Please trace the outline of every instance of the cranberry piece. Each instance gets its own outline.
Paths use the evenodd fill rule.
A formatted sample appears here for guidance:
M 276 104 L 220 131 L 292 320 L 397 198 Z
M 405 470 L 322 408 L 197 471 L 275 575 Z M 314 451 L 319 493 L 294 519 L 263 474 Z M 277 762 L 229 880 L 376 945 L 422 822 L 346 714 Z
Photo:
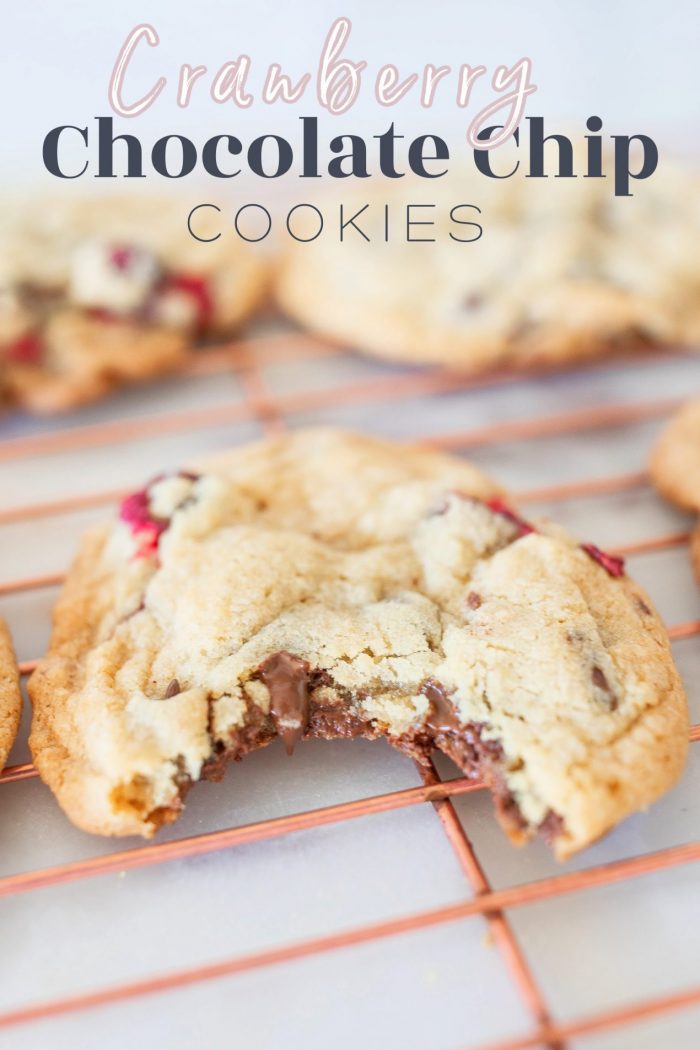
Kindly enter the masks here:
M 104 323 L 113 323 L 120 319 L 113 311 L 103 307 L 88 307 L 85 311 L 88 316 L 92 319 Z
M 170 475 L 163 474 L 153 478 L 147 487 L 128 496 L 122 501 L 119 511 L 119 519 L 129 526 L 133 536 L 138 537 L 140 542 L 137 556 L 146 556 L 157 553 L 160 536 L 169 528 L 170 520 L 154 516 L 150 510 L 150 491 L 152 486 L 164 480 L 168 477 L 180 477 L 194 482 L 200 476 L 192 472 L 181 471 Z
M 606 553 L 596 546 L 592 544 L 580 544 L 580 548 L 590 557 L 599 564 L 613 577 L 619 577 L 625 574 L 625 563 L 623 558 Z
M 209 327 L 213 311 L 213 301 L 207 280 L 202 276 L 191 274 L 170 274 L 164 280 L 161 286 L 161 292 L 175 291 L 189 296 L 195 305 L 197 313 L 197 327 L 200 332 L 204 331 Z
M 5 357 L 12 362 L 20 364 L 35 364 L 39 362 L 41 358 L 43 350 L 42 342 L 40 336 L 36 333 L 27 333 L 6 346 L 4 350 Z
M 504 517 L 514 525 L 518 530 L 519 536 L 524 536 L 536 532 L 536 529 L 516 513 L 502 500 L 498 498 L 494 498 L 484 502 L 489 509 L 498 514 Z
M 149 487 L 130 495 L 123 500 L 120 506 L 119 519 L 129 525 L 132 535 L 139 538 L 140 543 L 138 554 L 144 556 L 156 552 L 161 534 L 167 529 L 169 522 L 165 519 L 157 518 L 150 513 L 149 505 L 150 501 Z
M 118 271 L 123 272 L 129 269 L 133 260 L 133 249 L 124 245 L 117 245 L 110 250 L 109 259 L 111 265 Z

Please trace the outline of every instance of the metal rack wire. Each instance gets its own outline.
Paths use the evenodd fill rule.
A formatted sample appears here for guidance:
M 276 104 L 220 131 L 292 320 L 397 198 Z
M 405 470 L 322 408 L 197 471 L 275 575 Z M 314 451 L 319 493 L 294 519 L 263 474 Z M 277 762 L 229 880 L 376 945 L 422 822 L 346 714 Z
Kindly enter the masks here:
M 419 770 L 423 785 L 157 844 L 127 849 L 64 864 L 0 877 L 0 898 L 104 874 L 160 864 L 397 809 L 428 804 L 433 807 L 472 892 L 463 902 L 418 912 L 203 965 L 180 969 L 82 994 L 69 995 L 0 1013 L 0 1029 L 210 980 L 475 916 L 483 916 L 531 1020 L 531 1030 L 517 1038 L 490 1044 L 479 1050 L 512 1050 L 540 1046 L 563 1048 L 570 1038 L 607 1031 L 700 1002 L 700 986 L 562 1022 L 554 1020 L 507 916 L 510 909 L 700 861 L 700 840 L 503 889 L 493 889 L 452 803 L 454 797 L 482 789 L 482 785 L 464 776 L 443 781 L 434 767 Z M 243 392 L 241 403 L 41 432 L 6 440 L 0 444 L 0 461 L 18 461 L 36 454 L 111 445 L 128 436 L 130 440 L 243 421 L 256 421 L 266 433 L 282 430 L 289 414 L 380 399 L 384 401 L 516 382 L 517 373 L 472 378 L 433 370 L 384 376 L 327 390 L 274 395 L 265 384 L 261 364 L 334 353 L 332 347 L 295 333 L 250 340 L 202 351 L 186 369 L 191 376 L 235 371 Z M 669 398 L 568 411 L 549 416 L 485 426 L 424 439 L 432 447 L 459 449 L 520 438 L 555 435 L 653 419 L 668 414 L 679 402 Z M 621 493 L 647 484 L 643 473 L 630 473 L 518 492 L 517 501 L 564 501 L 585 495 Z M 0 525 L 110 504 L 123 494 L 114 489 L 0 510 Z M 617 549 L 618 554 L 645 554 L 686 544 L 687 532 L 677 530 Z M 0 584 L 0 597 L 60 584 L 62 573 L 16 578 Z M 0 775 L 0 785 L 37 776 L 30 763 L 7 767 Z M 674 641 L 700 634 L 700 620 L 671 625 L 668 632 Z M 20 665 L 23 676 L 32 672 L 36 661 L 29 660 Z M 691 741 L 700 741 L 700 724 L 691 727 Z

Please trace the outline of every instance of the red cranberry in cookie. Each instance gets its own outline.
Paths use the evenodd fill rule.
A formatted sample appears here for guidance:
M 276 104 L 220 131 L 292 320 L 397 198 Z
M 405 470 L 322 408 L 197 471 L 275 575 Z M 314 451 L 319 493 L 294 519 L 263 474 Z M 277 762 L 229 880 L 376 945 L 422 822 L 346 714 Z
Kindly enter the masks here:
M 43 343 L 38 333 L 29 331 L 13 341 L 3 346 L 0 350 L 0 355 L 13 364 L 38 364 L 42 358 L 43 350 Z
M 518 529 L 519 536 L 524 536 L 538 531 L 529 523 L 512 510 L 504 501 L 499 498 L 494 498 L 485 501 L 490 510 L 504 517 Z
M 623 558 L 607 553 L 603 551 L 595 545 L 586 543 L 581 543 L 580 547 L 590 558 L 599 563 L 612 577 L 619 577 L 624 575 L 625 571 L 625 563 Z
M 149 307 L 149 317 L 156 322 L 170 327 L 191 329 L 199 333 L 206 331 L 210 327 L 213 310 L 213 301 L 207 280 L 202 276 L 194 274 L 171 274 L 164 277 L 155 292 Z
M 122 501 L 119 511 L 119 519 L 129 527 L 138 544 L 137 557 L 145 557 L 156 553 L 161 535 L 170 525 L 173 513 L 187 505 L 192 498 L 190 491 L 192 484 L 198 480 L 198 474 L 183 471 L 170 475 L 160 475 L 155 478 L 143 489 L 129 495 Z M 165 482 L 178 479 L 190 483 L 186 491 L 180 492 L 178 502 L 170 506 L 168 515 L 155 513 L 153 509 L 153 493 L 155 488 Z
M 119 519 L 129 526 L 133 536 L 139 541 L 138 556 L 146 556 L 156 552 L 161 534 L 170 525 L 168 520 L 155 517 L 151 514 L 149 489 L 147 488 L 127 496 L 121 503 L 119 513 Z

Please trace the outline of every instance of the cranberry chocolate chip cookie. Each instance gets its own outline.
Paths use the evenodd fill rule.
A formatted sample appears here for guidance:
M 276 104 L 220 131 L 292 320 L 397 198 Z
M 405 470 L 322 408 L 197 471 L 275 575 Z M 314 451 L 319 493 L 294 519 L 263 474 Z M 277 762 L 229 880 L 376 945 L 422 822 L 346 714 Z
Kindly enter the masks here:
M 556 367 L 647 346 L 696 342 L 700 337 L 699 179 L 667 167 L 634 188 L 634 196 L 614 199 L 605 179 L 531 179 L 517 175 L 500 181 L 478 176 L 420 186 L 410 182 L 374 184 L 364 195 L 327 208 L 323 230 L 309 243 L 293 244 L 279 268 L 276 294 L 289 315 L 331 340 L 380 356 L 474 372 L 498 368 Z M 297 237 L 314 237 L 319 225 L 307 232 L 295 230 Z M 498 157 L 502 170 L 511 170 L 514 162 Z
M 652 453 L 649 466 L 652 480 L 662 495 L 682 508 L 700 514 L 700 399 L 688 403 L 677 413 L 663 432 Z M 696 575 L 700 581 L 700 524 L 696 524 L 691 540 L 691 555 Z
M 115 522 L 87 536 L 57 606 L 51 645 L 29 684 L 34 707 L 31 745 L 36 767 L 74 823 L 95 833 L 150 835 L 180 814 L 186 792 L 195 780 L 220 777 L 226 763 L 279 737 L 289 753 L 305 738 L 385 737 L 397 748 L 423 762 L 435 747 L 491 788 L 500 822 L 515 843 L 542 831 L 562 859 L 591 842 L 628 814 L 651 803 L 677 779 L 683 765 L 688 731 L 686 703 L 665 632 L 647 597 L 625 573 L 621 560 L 573 539 L 551 523 L 527 523 L 489 480 L 462 459 L 331 430 L 308 430 L 231 451 L 180 474 L 159 477 L 124 501 Z
M 38 201 L 7 209 L 0 232 L 0 399 L 40 412 L 62 411 L 100 397 L 116 386 L 149 378 L 177 368 L 195 343 L 235 330 L 259 305 L 265 285 L 260 259 L 231 238 L 203 244 L 191 237 L 186 228 L 187 208 L 172 199 L 126 197 Z
M 4 767 L 7 757 L 15 739 L 19 723 L 22 704 L 16 660 L 10 634 L 4 621 L 0 620 L 0 770 Z

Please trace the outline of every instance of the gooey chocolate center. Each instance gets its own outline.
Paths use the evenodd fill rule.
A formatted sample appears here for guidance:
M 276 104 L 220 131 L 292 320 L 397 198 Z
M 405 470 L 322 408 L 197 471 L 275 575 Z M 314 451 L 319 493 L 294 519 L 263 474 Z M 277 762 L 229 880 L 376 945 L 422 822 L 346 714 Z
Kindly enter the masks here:
M 280 651 L 269 656 L 260 664 L 254 676 L 267 687 L 270 699 L 267 713 L 249 698 L 245 725 L 232 732 L 227 745 L 220 745 L 216 756 L 203 770 L 203 778 L 219 780 L 229 759 L 239 758 L 281 736 L 289 756 L 301 739 L 376 738 L 384 735 L 393 747 L 425 766 L 433 750 L 438 749 L 454 761 L 467 776 L 482 779 L 492 792 L 498 817 L 512 838 L 521 838 L 534 830 L 539 830 L 551 839 L 562 832 L 561 820 L 551 811 L 539 829 L 529 829 L 507 784 L 505 775 L 506 759 L 500 742 L 488 736 L 488 727 L 483 723 L 461 721 L 454 703 L 442 683 L 432 680 L 425 681 L 419 690 L 429 701 L 428 711 L 423 721 L 401 735 L 392 734 L 363 711 L 361 695 L 353 695 L 336 684 L 326 670 L 312 669 L 307 661 L 286 651 Z
M 288 754 L 292 754 L 295 746 L 308 728 L 310 713 L 309 678 L 310 667 L 307 662 L 286 652 L 280 652 L 271 656 L 260 665 L 258 672 L 261 679 L 267 687 L 270 694 L 270 714 L 277 733 L 281 736 Z

